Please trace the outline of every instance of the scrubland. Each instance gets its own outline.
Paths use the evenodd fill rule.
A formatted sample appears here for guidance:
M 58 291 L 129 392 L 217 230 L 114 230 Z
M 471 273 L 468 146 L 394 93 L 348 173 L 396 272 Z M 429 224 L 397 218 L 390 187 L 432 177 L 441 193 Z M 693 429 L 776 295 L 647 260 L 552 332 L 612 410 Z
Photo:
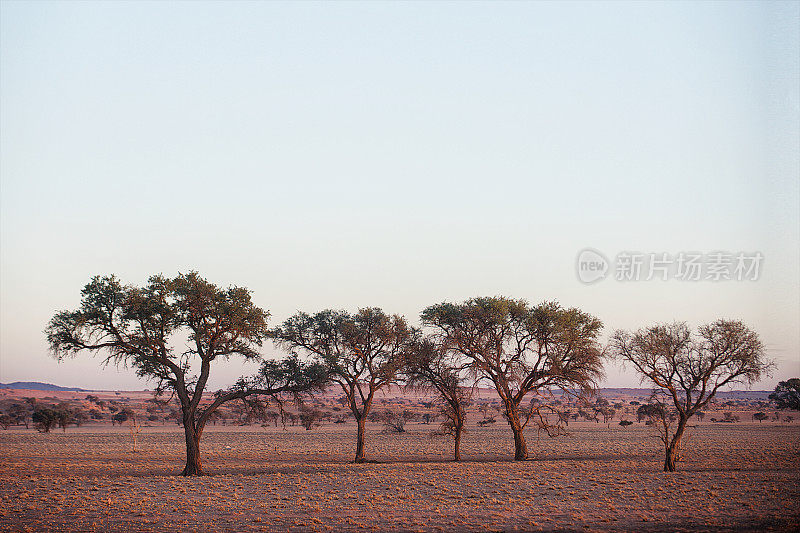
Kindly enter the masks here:
M 663 451 L 653 429 L 639 423 L 624 429 L 616 423 L 571 422 L 568 436 L 539 439 L 529 430 L 530 461 L 514 462 L 511 433 L 502 420 L 485 428 L 474 425 L 479 415 L 474 416 L 463 442 L 464 462 L 451 463 L 452 441 L 429 435 L 436 425 L 409 423 L 404 434 L 384 434 L 379 424 L 368 424 L 367 464 L 349 464 L 354 450 L 354 423 L 326 424 L 308 431 L 298 426 L 210 426 L 201 443 L 206 477 L 179 478 L 184 456 L 181 429 L 174 424 L 143 427 L 134 453 L 129 427 L 87 426 L 44 433 L 17 428 L 0 431 L 0 531 L 514 531 L 676 531 L 789 531 L 800 527 L 800 425 L 770 422 L 726 424 L 700 423 L 691 429 L 679 473 L 662 473 Z

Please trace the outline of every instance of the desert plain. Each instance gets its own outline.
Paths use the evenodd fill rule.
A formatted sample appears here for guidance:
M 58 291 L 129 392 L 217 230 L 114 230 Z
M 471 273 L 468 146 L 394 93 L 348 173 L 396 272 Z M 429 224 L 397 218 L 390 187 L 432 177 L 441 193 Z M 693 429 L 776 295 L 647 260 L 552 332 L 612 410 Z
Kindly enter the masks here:
M 703 421 L 693 421 L 678 472 L 663 473 L 663 448 L 653 428 L 637 421 L 626 397 L 625 406 L 611 422 L 570 420 L 568 435 L 550 438 L 528 429 L 529 461 L 513 462 L 513 437 L 504 420 L 478 426 L 487 414 L 472 410 L 462 446 L 463 462 L 452 463 L 452 439 L 431 435 L 437 423 L 408 422 L 403 433 L 387 433 L 380 422 L 368 423 L 367 464 L 351 464 L 355 443 L 355 423 L 323 421 L 308 431 L 298 424 L 219 424 L 208 426 L 200 444 L 206 476 L 189 478 L 179 476 L 185 453 L 182 430 L 174 421 L 145 422 L 136 436 L 134 452 L 130 424 L 112 425 L 101 420 L 45 433 L 16 425 L 0 432 L 0 531 L 13 531 L 423 531 L 791 531 L 800 528 L 800 423 L 772 419 L 760 422 L 751 419 L 745 407 L 739 407 L 738 423 L 710 423 L 711 412 Z M 79 402 L 82 393 L 48 393 L 67 397 Z M 4 391 L 3 401 L 24 393 Z M 624 428 L 617 422 L 626 418 L 636 423 Z

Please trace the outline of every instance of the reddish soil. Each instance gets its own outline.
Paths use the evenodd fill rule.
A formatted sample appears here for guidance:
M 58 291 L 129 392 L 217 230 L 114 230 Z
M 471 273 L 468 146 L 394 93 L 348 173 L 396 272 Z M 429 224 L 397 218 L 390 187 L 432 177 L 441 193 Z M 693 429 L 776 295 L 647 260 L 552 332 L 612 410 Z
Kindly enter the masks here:
M 652 530 L 787 531 L 800 528 L 800 424 L 742 422 L 733 424 L 702 423 L 691 429 L 684 460 L 676 473 L 662 473 L 662 450 L 653 430 L 639 423 L 621 429 L 616 420 L 609 425 L 572 421 L 569 436 L 552 439 L 529 436 L 532 460 L 514 463 L 511 432 L 499 417 L 496 424 L 482 429 L 471 424 L 465 437 L 462 464 L 449 463 L 452 441 L 429 435 L 435 425 L 409 424 L 407 434 L 383 435 L 378 424 L 369 424 L 367 455 L 377 463 L 349 465 L 354 448 L 354 424 L 327 424 L 308 432 L 301 428 L 216 426 L 208 428 L 201 444 L 207 477 L 186 479 L 178 476 L 184 453 L 181 430 L 174 423 L 141 428 L 137 452 L 132 452 L 130 428 L 95 425 L 44 434 L 14 427 L 0 433 L 0 530 L 5 531 L 395 531 L 648 531 Z M 481 415 L 472 413 L 473 424 Z

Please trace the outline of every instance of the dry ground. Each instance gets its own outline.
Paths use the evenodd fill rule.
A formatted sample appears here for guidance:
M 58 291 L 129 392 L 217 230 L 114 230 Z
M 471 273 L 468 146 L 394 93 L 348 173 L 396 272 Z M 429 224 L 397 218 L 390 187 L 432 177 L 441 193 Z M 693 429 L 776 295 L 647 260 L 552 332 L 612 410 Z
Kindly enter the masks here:
M 770 423 L 702 424 L 692 430 L 686 459 L 672 475 L 661 472 L 661 449 L 651 429 L 638 424 L 624 430 L 616 424 L 571 423 L 571 436 L 537 441 L 530 435 L 531 461 L 515 463 L 509 429 L 500 421 L 493 428 L 470 427 L 464 443 L 464 463 L 450 464 L 451 442 L 427 437 L 433 426 L 410 424 L 408 433 L 398 436 L 380 434 L 377 424 L 368 428 L 367 455 L 378 463 L 348 465 L 354 446 L 354 424 L 327 425 L 308 432 L 302 429 L 210 427 L 201 444 L 207 476 L 190 480 L 172 475 L 182 468 L 182 435 L 176 426 L 144 428 L 139 437 L 140 451 L 132 454 L 129 428 L 87 427 L 45 434 L 15 429 L 0 432 L 0 531 L 336 531 L 371 530 L 382 531 L 532 531 L 793 530 L 800 526 L 800 426 Z

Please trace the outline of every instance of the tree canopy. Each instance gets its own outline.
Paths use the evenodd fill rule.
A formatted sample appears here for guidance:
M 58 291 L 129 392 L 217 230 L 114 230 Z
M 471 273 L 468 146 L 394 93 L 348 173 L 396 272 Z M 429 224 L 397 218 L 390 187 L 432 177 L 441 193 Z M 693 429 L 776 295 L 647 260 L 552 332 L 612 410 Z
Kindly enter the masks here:
M 670 436 L 667 425 L 672 421 L 668 413 L 660 419 L 665 427 L 664 443 L 666 448 L 665 471 L 674 471 L 682 437 L 689 418 L 707 405 L 720 388 L 736 383 L 753 383 L 769 370 L 771 364 L 765 357 L 763 344 L 756 333 L 739 321 L 721 319 L 698 328 L 694 336 L 686 323 L 680 322 L 660 324 L 633 332 L 615 331 L 610 342 L 610 349 L 620 360 L 633 366 L 641 376 L 643 381 L 649 381 L 668 398 L 677 419 L 677 426 Z

